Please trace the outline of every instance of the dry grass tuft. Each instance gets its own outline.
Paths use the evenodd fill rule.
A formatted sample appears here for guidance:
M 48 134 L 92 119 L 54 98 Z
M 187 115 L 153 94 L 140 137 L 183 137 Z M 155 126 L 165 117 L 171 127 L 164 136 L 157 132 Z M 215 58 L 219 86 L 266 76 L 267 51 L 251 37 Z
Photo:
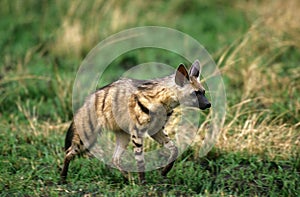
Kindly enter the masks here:
M 65 10 L 61 10 L 61 22 L 60 26 L 56 31 L 55 40 L 51 47 L 51 52 L 57 56 L 62 56 L 67 55 L 73 57 L 81 57 L 83 53 L 87 53 L 91 49 L 98 43 L 105 38 L 124 29 L 137 26 L 147 23 L 148 21 L 157 22 L 157 14 L 155 11 L 151 11 L 151 6 L 158 6 L 160 2 L 143 2 L 135 0 L 126 2 L 127 1 L 118 1 L 114 0 L 110 1 L 95 1 L 92 3 L 88 3 L 77 0 L 71 2 L 57 1 L 56 3 L 58 9 L 67 9 Z M 166 22 L 168 19 L 160 19 L 162 21 Z M 141 19 L 140 15 L 144 15 Z
M 300 125 L 299 120 L 300 102 L 296 95 L 300 88 L 300 83 L 299 79 L 300 67 L 294 67 L 287 65 L 279 60 L 282 55 L 288 54 L 289 50 L 300 50 L 300 24 L 296 19 L 300 18 L 300 13 L 297 11 L 300 7 L 299 1 L 293 0 L 285 1 L 264 1 L 258 4 L 250 2 L 239 4 L 239 7 L 247 12 L 250 10 L 257 10 L 259 16 L 254 22 L 245 35 L 224 52 L 219 61 L 219 65 L 223 65 L 222 71 L 224 75 L 228 77 L 233 86 L 227 88 L 227 97 L 229 103 L 231 103 L 230 99 L 238 98 L 239 102 L 235 104 L 229 104 L 227 115 L 227 121 L 217 145 L 218 148 L 228 151 L 246 151 L 251 153 L 262 154 L 272 158 L 294 156 L 299 153 L 300 137 Z M 285 104 L 285 111 L 278 112 L 274 106 Z M 293 120 L 288 121 L 284 118 L 287 113 Z M 282 76 L 283 71 L 291 74 L 290 75 Z

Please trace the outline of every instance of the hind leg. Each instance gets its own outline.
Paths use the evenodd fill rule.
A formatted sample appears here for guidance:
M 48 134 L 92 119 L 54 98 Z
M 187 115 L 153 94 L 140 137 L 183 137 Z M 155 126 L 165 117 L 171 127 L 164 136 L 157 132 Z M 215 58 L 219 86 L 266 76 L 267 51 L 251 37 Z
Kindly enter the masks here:
M 70 162 L 74 157 L 80 153 L 80 145 L 76 144 L 73 141 L 72 144 L 66 151 L 66 154 L 64 158 L 64 164 L 62 170 L 60 174 L 61 180 L 63 182 L 67 181 L 66 180 L 67 175 Z
M 122 169 L 121 164 L 121 157 L 124 152 L 126 149 L 130 140 L 130 135 L 123 131 L 118 131 L 120 132 L 116 132 L 116 144 L 113 156 L 112 161 L 115 166 L 123 175 L 126 179 L 128 179 L 128 175 L 126 171 Z

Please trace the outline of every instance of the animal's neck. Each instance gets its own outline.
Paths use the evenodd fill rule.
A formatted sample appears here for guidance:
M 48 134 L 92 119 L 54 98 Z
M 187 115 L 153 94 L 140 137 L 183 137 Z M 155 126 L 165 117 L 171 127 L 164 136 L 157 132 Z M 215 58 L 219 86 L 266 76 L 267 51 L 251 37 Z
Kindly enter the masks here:
M 163 105 L 167 112 L 168 113 L 170 113 L 173 109 L 179 105 L 179 102 L 176 93 L 176 85 L 174 81 L 174 75 L 171 75 L 166 77 L 158 79 L 155 79 L 141 85 L 138 89 L 140 90 L 138 94 L 141 100 L 144 104 L 145 105 L 151 108 L 151 106 L 156 106 Z
M 168 113 L 172 111 L 173 109 L 179 105 L 179 102 L 176 95 L 174 90 L 170 87 L 166 86 L 162 86 L 162 87 L 156 89 L 156 95 L 157 95 L 156 99 L 157 99 L 156 103 L 161 103 L 165 108 L 167 112 Z

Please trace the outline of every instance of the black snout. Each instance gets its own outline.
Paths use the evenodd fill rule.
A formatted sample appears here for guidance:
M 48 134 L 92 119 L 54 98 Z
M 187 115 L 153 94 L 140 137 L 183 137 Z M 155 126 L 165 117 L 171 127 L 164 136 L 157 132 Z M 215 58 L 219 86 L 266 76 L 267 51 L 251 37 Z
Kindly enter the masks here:
M 197 96 L 199 108 L 202 110 L 204 110 L 211 107 L 211 104 L 204 95 L 205 94 L 196 94 Z
M 211 107 L 211 103 L 208 103 L 205 105 L 205 109 L 210 108 Z
M 204 110 L 211 107 L 211 103 L 207 102 L 209 103 L 205 103 L 204 105 L 201 105 L 198 107 L 202 110 Z

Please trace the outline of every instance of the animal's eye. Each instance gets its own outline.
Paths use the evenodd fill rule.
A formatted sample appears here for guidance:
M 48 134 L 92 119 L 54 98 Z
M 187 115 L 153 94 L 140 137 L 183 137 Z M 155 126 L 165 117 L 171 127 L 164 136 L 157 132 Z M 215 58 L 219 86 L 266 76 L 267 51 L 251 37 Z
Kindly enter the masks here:
M 195 94 L 198 95 L 205 95 L 205 90 L 201 91 L 202 90 L 195 91 Z
M 199 91 L 194 91 L 195 94 L 198 95 L 202 93 L 198 90 Z

